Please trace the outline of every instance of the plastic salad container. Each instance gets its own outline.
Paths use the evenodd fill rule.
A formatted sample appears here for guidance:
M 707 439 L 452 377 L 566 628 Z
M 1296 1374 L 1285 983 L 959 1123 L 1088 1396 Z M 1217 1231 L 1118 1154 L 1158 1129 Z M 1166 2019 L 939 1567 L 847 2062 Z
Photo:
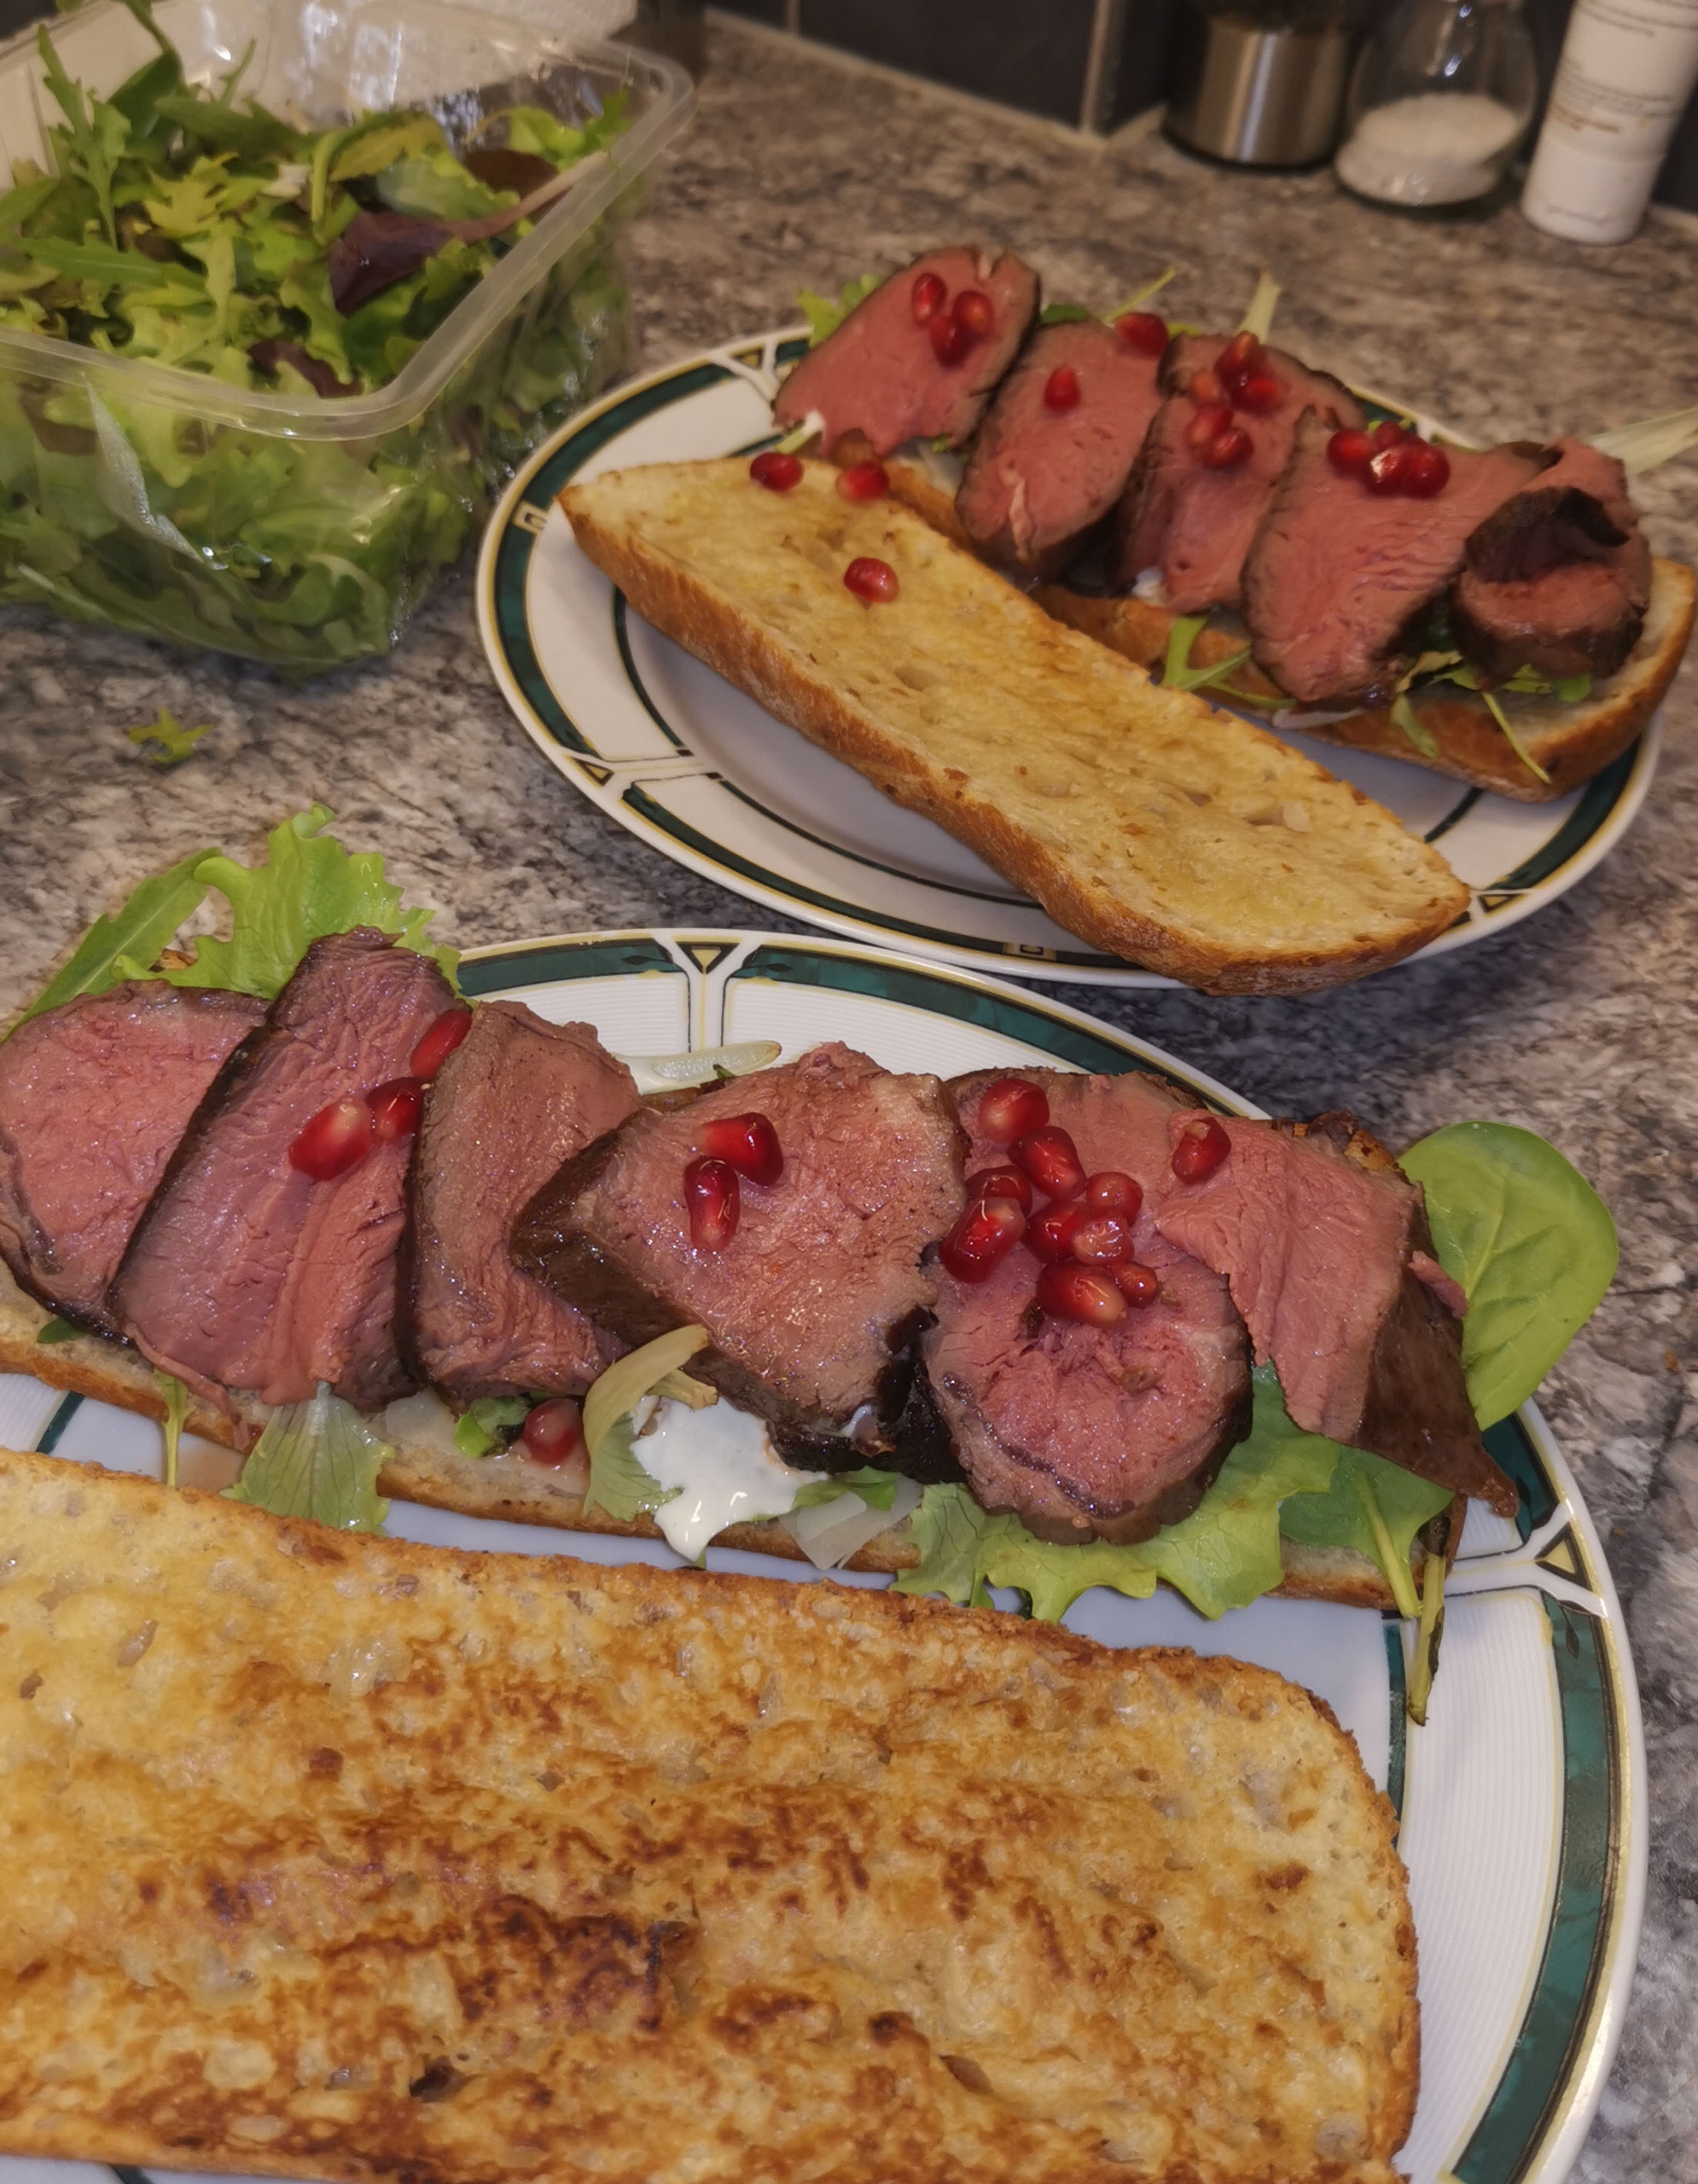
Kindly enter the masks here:
M 250 392 L 199 371 L 113 353 L 10 326 L 0 327 L 0 600 L 49 604 L 60 612 L 310 674 L 385 652 L 486 514 L 494 492 L 526 453 L 628 363 L 630 314 L 613 259 L 614 234 L 640 198 L 638 178 L 689 116 L 689 78 L 666 59 L 608 44 L 559 44 L 538 31 L 473 8 L 421 0 L 161 0 L 154 13 L 191 79 L 217 86 L 247 54 L 239 95 L 317 128 L 369 110 L 416 106 L 432 112 L 456 147 L 488 115 L 524 104 L 582 125 L 622 90 L 628 124 L 596 167 L 547 209 L 385 384 L 371 392 Z M 97 95 L 110 94 L 158 49 L 119 0 L 99 1 L 48 26 L 67 74 Z M 61 118 L 44 84 L 33 32 L 0 48 L 0 161 L 49 162 L 45 128 Z

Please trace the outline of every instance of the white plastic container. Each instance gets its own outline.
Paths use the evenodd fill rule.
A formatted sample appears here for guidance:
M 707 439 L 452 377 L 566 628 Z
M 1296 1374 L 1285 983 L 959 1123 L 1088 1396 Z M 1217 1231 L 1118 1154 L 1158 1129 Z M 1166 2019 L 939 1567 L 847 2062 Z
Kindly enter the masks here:
M 1521 198 L 1522 210 L 1531 223 L 1553 234 L 1586 242 L 1614 243 L 1631 238 L 1643 218 L 1658 172 L 1698 76 L 1698 0 L 1575 0 L 1545 118 Z
M 452 132 L 520 98 L 576 122 L 623 90 L 631 116 L 605 168 L 552 205 L 382 387 L 341 398 L 237 389 L 203 373 L 125 357 L 22 329 L 0 326 L 0 600 L 23 601 L 310 674 L 387 650 L 445 567 L 455 561 L 517 462 L 628 363 L 629 310 L 612 258 L 617 229 L 637 205 L 638 179 L 689 116 L 694 96 L 685 72 L 662 57 L 596 42 L 570 45 L 501 15 L 433 0 L 160 0 L 155 16 L 193 79 L 215 84 L 251 49 L 241 90 L 317 126 L 369 108 L 429 107 Z M 46 26 L 72 79 L 108 95 L 157 49 L 118 0 L 97 3 Z M 44 123 L 56 119 L 32 30 L 0 49 L 0 183 L 14 159 L 44 161 Z M 230 500 L 166 473 L 262 464 L 279 478 L 275 514 L 229 514 Z

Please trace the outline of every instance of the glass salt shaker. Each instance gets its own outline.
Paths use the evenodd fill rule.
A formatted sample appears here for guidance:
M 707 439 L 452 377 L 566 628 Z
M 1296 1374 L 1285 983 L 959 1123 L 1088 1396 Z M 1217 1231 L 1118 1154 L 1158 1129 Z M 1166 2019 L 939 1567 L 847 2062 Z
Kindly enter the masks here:
M 1402 0 L 1361 52 L 1352 75 L 1335 174 L 1356 195 L 1409 209 L 1459 207 L 1488 197 L 1502 183 L 1526 131 L 1537 95 L 1537 63 L 1521 0 Z

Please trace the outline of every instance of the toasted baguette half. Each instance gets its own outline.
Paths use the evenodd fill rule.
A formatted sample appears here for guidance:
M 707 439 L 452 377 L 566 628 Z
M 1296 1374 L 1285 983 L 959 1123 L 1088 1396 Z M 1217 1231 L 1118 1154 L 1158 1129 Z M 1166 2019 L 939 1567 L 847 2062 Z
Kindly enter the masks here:
M 563 1482 L 559 1475 L 511 1454 L 474 1459 L 435 1446 L 398 1445 L 377 1482 L 383 1496 L 460 1514 L 620 1537 L 658 1539 L 663 1536 L 651 1517 L 619 1519 L 597 1507 L 585 1510 L 581 1490 Z M 166 1407 L 160 1379 L 135 1349 L 92 1333 L 43 1345 L 37 1339 L 51 1316 L 0 1266 L 0 1374 L 29 1374 L 51 1386 L 161 1420 Z M 1283 1595 L 1386 1610 L 1396 1606 L 1382 1573 L 1372 1560 L 1346 1548 L 1320 1548 L 1282 1539 Z M 185 1422 L 188 1432 L 229 1449 L 247 1445 L 263 1421 L 260 1412 L 238 1400 L 234 1415 L 192 1399 Z M 799 1561 L 806 1558 L 783 1525 L 772 1520 L 731 1525 L 717 1536 L 716 1545 Z M 855 1571 L 893 1574 L 916 1566 L 920 1555 L 905 1526 L 875 1536 L 846 1565 Z M 1465 1507 L 1457 1501 L 1445 1543 L 1447 1560 L 1455 1559 Z M 1411 1567 L 1419 1585 L 1427 1550 L 1418 1539 L 1411 1550 Z
M 1466 907 L 1467 892 L 1442 858 L 1381 808 L 1268 733 L 1185 692 L 1162 690 L 1143 671 L 1053 618 L 893 499 L 852 505 L 838 494 L 832 465 L 809 462 L 792 491 L 770 492 L 732 459 L 624 470 L 567 488 L 560 497 L 580 546 L 645 618 L 790 725 L 968 844 L 1090 945 L 1214 993 L 1288 994 L 1329 988 L 1395 963 L 1444 931 Z M 899 595 L 870 608 L 844 586 L 845 568 L 868 555 L 896 571 Z
M 1443 682 L 1416 695 L 1414 711 L 1438 747 L 1431 754 L 1419 750 L 1384 708 L 1346 712 L 1327 708 L 1297 708 L 1252 661 L 1243 661 L 1230 676 L 1234 692 L 1265 702 L 1271 716 L 1288 712 L 1288 725 L 1319 740 L 1416 764 L 1520 801 L 1539 803 L 1561 799 L 1612 763 L 1640 735 L 1666 694 L 1690 641 L 1698 598 L 1698 575 L 1685 563 L 1656 558 L 1645 625 L 1631 654 L 1616 675 L 1599 680 L 1581 702 L 1506 693 L 1497 694 L 1521 743 L 1549 778 L 1544 781 L 1522 760 L 1480 695 Z M 1038 586 L 1032 595 L 1047 613 L 1153 672 L 1164 661 L 1175 618 L 1169 610 L 1137 597 L 1085 594 L 1053 582 Z M 946 482 L 916 457 L 898 456 L 886 463 L 893 495 L 956 544 L 971 551 Z M 1218 614 L 1198 633 L 1189 656 L 1194 666 L 1221 665 L 1243 650 L 1248 636 L 1234 618 Z M 871 450 L 846 442 L 836 453 L 840 463 L 864 458 Z

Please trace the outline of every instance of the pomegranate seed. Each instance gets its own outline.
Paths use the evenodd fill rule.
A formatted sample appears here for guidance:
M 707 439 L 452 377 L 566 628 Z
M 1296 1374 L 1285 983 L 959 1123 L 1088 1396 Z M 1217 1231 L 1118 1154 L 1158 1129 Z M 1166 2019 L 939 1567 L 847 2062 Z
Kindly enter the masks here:
M 1087 1179 L 1071 1136 L 1061 1128 L 1049 1125 L 1018 1137 L 1009 1148 L 1012 1159 L 1050 1198 L 1071 1199 L 1082 1191 Z
M 1234 336 L 1218 358 L 1215 369 L 1224 384 L 1230 387 L 1248 377 L 1260 367 L 1262 357 L 1261 343 L 1253 333 L 1245 329 Z
M 1047 379 L 1044 392 L 1045 407 L 1054 412 L 1067 412 L 1077 407 L 1082 396 L 1077 371 L 1072 366 L 1061 365 L 1053 370 Z
M 869 460 L 848 467 L 840 471 L 836 481 L 836 491 L 846 500 L 858 502 L 869 501 L 883 496 L 888 491 L 888 474 L 883 464 L 875 460 Z
M 700 1157 L 687 1164 L 683 1172 L 683 1186 L 692 1244 L 698 1251 L 718 1252 L 733 1240 L 740 1217 L 740 1185 L 736 1170 L 723 1159 Z
M 846 570 L 844 578 L 845 586 L 867 604 L 891 602 L 898 596 L 899 587 L 896 572 L 887 562 L 875 557 L 860 556 L 852 561 Z
M 388 1081 L 367 1096 L 374 1119 L 375 1135 L 380 1142 L 392 1142 L 413 1134 L 419 1125 L 425 1086 L 422 1078 L 409 1076 Z
M 1249 434 L 1242 427 L 1232 427 L 1217 434 L 1201 451 L 1201 459 L 1206 466 L 1218 469 L 1227 469 L 1241 466 L 1253 453 L 1253 444 Z
M 519 1438 L 525 1455 L 532 1461 L 549 1467 L 561 1467 L 583 1448 L 582 1415 L 580 1403 L 569 1398 L 553 1398 L 534 1406 L 526 1416 Z
M 1234 394 L 1236 406 L 1252 414 L 1266 415 L 1277 407 L 1282 391 L 1280 381 L 1272 373 L 1261 371 L 1250 375 L 1236 386 Z
M 995 323 L 995 312 L 991 299 L 984 292 L 969 288 L 961 292 L 955 299 L 951 314 L 957 323 L 962 327 L 974 340 L 981 339 L 991 333 Z
M 335 1101 L 318 1112 L 302 1128 L 288 1148 L 289 1165 L 317 1181 L 330 1181 L 353 1168 L 370 1149 L 374 1138 L 374 1118 L 371 1107 L 363 1098 L 352 1096 Z
M 755 482 L 776 492 L 784 492 L 793 489 L 802 479 L 804 468 L 800 458 L 793 453 L 775 450 L 768 450 L 756 456 L 750 463 L 750 475 Z
M 1030 1213 L 1033 1195 L 1031 1181 L 1021 1170 L 1010 1165 L 980 1171 L 967 1178 L 966 1194 L 969 1202 L 986 1198 L 1005 1198 L 1017 1200 L 1023 1212 Z
M 766 1187 L 776 1183 L 783 1173 L 784 1160 L 777 1135 L 770 1120 L 764 1112 L 752 1112 L 708 1121 L 701 1130 L 701 1140 L 707 1154 L 733 1167 L 742 1176 Z
M 1433 497 L 1441 492 L 1449 479 L 1451 465 L 1442 449 L 1418 441 L 1408 447 L 1405 473 L 1403 482 L 1404 492 L 1417 497 Z
M 1088 1213 L 1071 1234 L 1070 1251 L 1075 1262 L 1108 1268 L 1129 1260 L 1132 1248 L 1131 1224 L 1120 1216 L 1108 1213 L 1099 1214 Z
M 1369 435 L 1373 449 L 1378 450 L 1399 445 L 1411 436 L 1403 426 L 1388 417 L 1375 424 Z
M 1201 370 L 1191 375 L 1188 387 L 1189 397 L 1200 408 L 1227 404 L 1227 392 L 1223 381 L 1214 371 Z
M 947 1271 L 965 1283 L 983 1281 L 1020 1240 L 1026 1227 L 1025 1212 L 1012 1198 L 991 1197 L 971 1201 L 939 1246 L 939 1257 Z
M 1134 1261 L 1114 1267 L 1111 1276 L 1120 1292 L 1133 1308 L 1139 1309 L 1154 1303 L 1160 1294 L 1160 1279 L 1154 1270 Z
M 1327 456 L 1334 469 L 1341 474 L 1358 474 L 1364 471 L 1375 450 L 1372 440 L 1366 432 L 1345 428 L 1334 433 L 1328 442 Z
M 1038 1306 L 1048 1316 L 1107 1328 L 1119 1323 L 1128 1310 L 1127 1301 L 1110 1276 L 1077 1264 L 1044 1266 L 1038 1278 L 1036 1295 Z
M 1004 1143 L 1042 1128 L 1049 1122 L 1048 1100 L 1041 1088 L 1021 1077 L 1009 1077 L 992 1081 L 981 1095 L 974 1120 L 975 1132 L 996 1143 Z
M 462 1005 L 445 1011 L 430 1025 L 416 1046 L 410 1058 L 410 1074 L 427 1082 L 432 1080 L 447 1058 L 463 1041 L 471 1027 L 472 1010 Z
M 1381 496 L 1399 494 L 1404 489 L 1412 450 L 1402 444 L 1381 448 L 1370 457 L 1364 473 L 1364 481 L 1370 491 Z
M 1220 1123 L 1212 1117 L 1195 1118 L 1186 1125 L 1172 1149 L 1171 1162 L 1172 1171 L 1183 1182 L 1195 1182 L 1207 1177 L 1220 1165 L 1230 1151 L 1230 1139 Z
M 1223 433 L 1231 429 L 1231 411 L 1229 405 L 1223 402 L 1207 405 L 1200 409 L 1187 428 L 1186 436 L 1189 445 L 1196 452 L 1202 453 Z
M 1027 1222 L 1023 1240 L 1032 1254 L 1046 1263 L 1057 1263 L 1071 1260 L 1073 1236 L 1090 1216 L 1083 1201 L 1053 1201 Z
M 1143 1192 L 1137 1182 L 1125 1172 L 1110 1170 L 1096 1173 L 1089 1178 L 1085 1193 L 1086 1203 L 1093 1213 L 1114 1213 L 1130 1223 L 1135 1221 L 1143 1204 Z
M 1138 354 L 1158 357 L 1166 349 L 1169 338 L 1166 322 L 1158 315 L 1143 311 L 1124 314 L 1115 322 L 1116 329 L 1122 340 Z
M 940 312 L 928 322 L 928 331 L 935 356 L 939 363 L 951 367 L 961 363 L 974 345 L 974 337 L 968 328 L 951 313 Z
M 945 283 L 934 271 L 925 271 L 916 276 L 911 292 L 911 302 L 914 318 L 917 322 L 925 323 L 933 319 L 945 303 L 947 293 Z

